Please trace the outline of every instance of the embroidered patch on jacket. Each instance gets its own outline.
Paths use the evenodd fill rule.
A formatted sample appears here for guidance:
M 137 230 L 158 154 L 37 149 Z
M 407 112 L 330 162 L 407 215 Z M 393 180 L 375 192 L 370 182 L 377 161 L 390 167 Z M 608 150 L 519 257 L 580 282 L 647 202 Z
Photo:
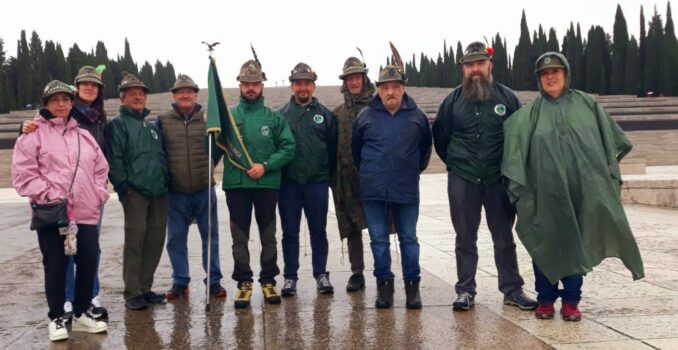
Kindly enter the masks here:
M 504 116 L 506 113 L 506 106 L 502 104 L 497 104 L 496 106 L 495 104 L 494 110 L 495 114 L 496 114 L 500 116 Z
M 319 124 L 323 123 L 324 119 L 324 116 L 322 115 L 317 114 L 313 116 L 313 119 L 315 123 Z
M 268 126 L 264 125 L 265 126 L 262 126 L 260 131 L 261 133 L 261 135 L 266 137 L 270 135 L 270 130 Z

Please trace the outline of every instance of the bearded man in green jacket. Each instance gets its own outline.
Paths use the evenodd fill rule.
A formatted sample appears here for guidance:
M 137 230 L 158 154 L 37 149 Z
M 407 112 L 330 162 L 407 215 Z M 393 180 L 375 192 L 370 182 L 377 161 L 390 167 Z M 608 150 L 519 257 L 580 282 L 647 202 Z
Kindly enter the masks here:
M 564 55 L 554 52 L 547 52 L 538 58 L 535 68 L 541 94 L 534 102 L 521 108 L 504 124 L 505 132 L 502 172 L 509 181 L 508 190 L 510 200 L 517 208 L 516 232 L 533 259 L 538 305 L 535 315 L 541 319 L 551 319 L 554 314 L 554 303 L 559 296 L 562 300 L 561 315 L 567 321 L 579 321 L 582 313 L 578 310 L 584 274 L 588 273 L 606 257 L 618 257 L 631 272 L 634 280 L 644 277 L 643 264 L 621 202 L 620 193 L 621 177 L 618 163 L 633 148 L 622 130 L 594 99 L 581 91 L 569 89 L 570 68 Z M 559 280 L 563 285 L 563 290 L 558 289 Z
M 235 265 L 232 277 L 238 284 L 238 292 L 233 303 L 237 309 L 249 307 L 252 293 L 253 273 L 249 263 L 250 257 L 248 248 L 249 234 L 253 206 L 261 242 L 261 268 L 259 279 L 266 302 L 273 304 L 281 303 L 280 295 L 275 289 L 275 278 L 280 272 L 277 264 L 276 219 L 275 211 L 278 199 L 282 170 L 293 158 L 295 151 L 295 142 L 287 121 L 281 113 L 264 105 L 263 83 L 266 79 L 258 61 L 249 60 L 242 65 L 238 78 L 241 96 L 237 106 L 232 107 L 230 111 L 236 123 L 241 138 L 251 157 L 252 167 L 245 172 L 228 161 L 224 161 L 223 187 L 230 216 L 230 228 L 233 241 L 232 250 Z M 213 156 L 216 163 L 224 152 L 218 147 L 213 147 Z

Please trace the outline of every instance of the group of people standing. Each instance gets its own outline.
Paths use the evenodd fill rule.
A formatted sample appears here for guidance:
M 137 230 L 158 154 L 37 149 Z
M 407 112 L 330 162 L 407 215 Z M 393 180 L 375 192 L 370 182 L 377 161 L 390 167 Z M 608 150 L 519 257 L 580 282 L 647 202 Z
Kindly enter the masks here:
M 232 163 L 214 140 L 211 160 L 208 154 L 204 110 L 197 100 L 199 88 L 190 77 L 180 74 L 171 90 L 175 103 L 153 123 L 144 119 L 151 113 L 145 106 L 148 87 L 133 75 L 125 76 L 119 87 L 121 106 L 118 115 L 108 123 L 103 109 L 101 71 L 83 66 L 75 80 L 76 90 L 58 80 L 48 83 L 43 95 L 44 106 L 33 122 L 25 122 L 13 154 L 12 178 L 18 193 L 42 204 L 65 198 L 78 228 L 74 298 L 67 298 L 69 267 L 58 227 L 37 230 L 45 271 L 45 286 L 49 307 L 49 339 L 68 339 L 65 323 L 71 318 L 64 306 L 72 303 L 73 331 L 105 332 L 105 312 L 98 299 L 99 236 L 104 203 L 108 200 L 107 177 L 123 206 L 125 238 L 123 264 L 124 297 L 127 308 L 137 310 L 188 294 L 190 282 L 187 241 L 189 225 L 196 222 L 202 239 L 202 263 L 211 280 L 203 280 L 213 297 L 226 297 L 219 260 L 219 233 L 214 179 L 209 178 L 209 169 L 223 160 L 223 187 L 229 212 L 234 266 L 232 277 L 237 283 L 234 307 L 249 307 L 254 283 L 248 244 L 253 209 L 261 243 L 259 282 L 266 303 L 275 304 L 297 293 L 301 213 L 306 215 L 312 251 L 312 273 L 319 293 L 334 293 L 327 267 L 329 248 L 326 229 L 330 187 L 333 196 L 341 239 L 346 238 L 351 271 L 345 290 L 355 292 L 365 288 L 362 231 L 368 229 L 377 285 L 376 308 L 392 308 L 395 289 L 391 263 L 389 234 L 398 234 L 407 309 L 421 309 L 419 250 L 416 229 L 419 213 L 419 179 L 429 162 L 433 147 L 447 167 L 450 215 L 456 236 L 457 297 L 453 304 L 454 310 L 468 310 L 475 304 L 478 255 L 476 242 L 483 207 L 493 241 L 499 288 L 505 304 L 536 311 L 537 318 L 553 318 L 555 299 L 563 297 L 562 318 L 579 321 L 582 277 L 607 256 L 620 257 L 636 278 L 643 277 L 642 261 L 621 205 L 619 162 L 631 147 L 623 132 L 590 96 L 568 88 L 569 70 L 565 57 L 552 51 L 541 56 L 534 65 L 541 93 L 535 102 L 524 107 L 510 89 L 492 80 L 492 49 L 477 41 L 469 45 L 460 61 L 465 79 L 443 100 L 431 129 L 426 114 L 405 91 L 407 78 L 402 65 L 388 65 L 380 70 L 376 86 L 369 80 L 367 66 L 355 56 L 346 59 L 341 76 L 344 103 L 331 112 L 313 96 L 317 74 L 302 61 L 290 71 L 292 98 L 279 111 L 265 106 L 263 94 L 265 75 L 257 59 L 244 62 L 238 76 L 241 100 L 229 112 L 253 165 L 247 170 Z M 524 293 L 512 231 L 517 211 L 517 232 L 534 261 L 537 302 Z M 172 287 L 166 294 L 152 291 L 154 276 L 167 234 L 166 247 L 172 267 Z M 276 234 L 276 206 L 282 223 L 283 285 L 278 294 L 275 277 L 279 274 Z

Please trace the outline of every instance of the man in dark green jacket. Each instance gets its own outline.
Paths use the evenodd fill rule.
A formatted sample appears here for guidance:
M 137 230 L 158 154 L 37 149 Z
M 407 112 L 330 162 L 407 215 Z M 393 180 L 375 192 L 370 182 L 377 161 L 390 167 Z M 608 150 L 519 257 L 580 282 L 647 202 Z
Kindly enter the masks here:
M 222 278 L 219 260 L 219 241 L 215 183 L 213 179 L 208 177 L 210 162 L 204 146 L 205 122 L 203 118 L 204 110 L 197 100 L 199 89 L 197 85 L 189 76 L 181 74 L 176 80 L 171 90 L 174 100 L 171 109 L 159 115 L 155 122 L 162 132 L 170 176 L 169 191 L 169 211 L 167 219 L 167 251 L 172 267 L 173 285 L 166 297 L 171 301 L 188 293 L 190 280 L 187 243 L 189 227 L 195 219 L 202 243 L 202 260 L 203 268 L 207 273 L 208 263 L 210 270 L 210 294 L 217 297 L 225 297 L 226 293 L 220 282 Z M 207 261 L 208 251 L 208 225 L 211 238 L 209 249 L 211 249 L 210 262 Z M 208 201 L 213 202 L 208 212 Z
M 119 91 L 122 104 L 118 115 L 111 120 L 106 132 L 108 159 L 110 167 L 109 176 L 123 206 L 125 225 L 125 237 L 123 261 L 124 296 L 127 307 L 133 310 L 145 309 L 148 303 L 162 303 L 166 296 L 151 291 L 153 277 L 162 253 L 165 236 L 167 212 L 168 170 L 162 135 L 154 124 L 144 119 L 151 112 L 145 108 L 146 94 L 151 90 L 140 80 L 129 73 L 120 83 Z
M 230 227 L 233 241 L 232 250 L 235 265 L 232 277 L 237 282 L 239 290 L 234 302 L 236 308 L 244 308 L 249 306 L 252 293 L 253 274 L 249 262 L 248 240 L 253 206 L 262 244 L 261 257 L 261 270 L 259 277 L 265 299 L 269 303 L 280 303 L 280 297 L 275 289 L 275 277 L 281 272 L 277 266 L 276 217 L 275 212 L 281 180 L 282 168 L 287 165 L 294 156 L 295 142 L 287 122 L 279 112 L 265 106 L 262 94 L 265 76 L 258 61 L 250 60 L 242 65 L 240 73 L 237 79 L 240 83 L 240 103 L 230 110 L 238 128 L 239 134 L 251 158 L 252 167 L 246 172 L 224 160 L 223 188 L 226 193 L 226 200 L 230 215 Z M 215 162 L 219 160 L 223 154 L 221 149 L 213 146 Z
M 345 61 L 340 78 L 344 81 L 340 90 L 344 98 L 344 103 L 338 106 L 333 112 L 337 120 L 338 138 L 337 165 L 336 174 L 331 185 L 339 231 L 341 239 L 346 238 L 349 261 L 352 274 L 346 286 L 347 292 L 354 292 L 365 288 L 363 243 L 362 236 L 362 230 L 367 228 L 360 195 L 359 176 L 357 169 L 354 164 L 351 147 L 353 125 L 359 112 L 366 107 L 373 97 L 376 88 L 367 75 L 368 69 L 362 61 L 355 57 L 350 57 Z
M 329 183 L 336 170 L 337 146 L 337 129 L 335 116 L 313 96 L 317 75 L 306 63 L 299 63 L 294 67 L 289 78 L 293 95 L 288 103 L 280 110 L 287 120 L 296 141 L 296 148 L 294 158 L 283 170 L 283 176 L 280 192 L 279 210 L 283 232 L 282 244 L 284 263 L 284 283 L 281 291 L 283 296 L 296 295 L 297 272 L 299 267 L 299 238 L 302 209 L 307 219 L 311 241 L 313 275 L 316 280 L 318 290 L 322 293 L 333 293 L 333 287 L 329 280 L 329 273 L 326 269 L 329 248 L 326 230 L 329 195 Z
M 453 305 L 454 310 L 467 310 L 473 305 L 476 292 L 475 276 L 478 262 L 477 237 L 482 206 L 485 208 L 487 222 L 494 244 L 494 258 L 498 273 L 499 290 L 504 294 L 504 303 L 528 310 L 536 308 L 536 302 L 525 295 L 522 290 L 524 282 L 519 272 L 515 245 L 512 234 L 515 212 L 508 199 L 500 171 L 502 155 L 504 121 L 520 107 L 520 102 L 511 90 L 492 80 L 492 49 L 479 42 L 473 42 L 466 49 L 460 62 L 463 66 L 463 83 L 449 94 L 440 106 L 433 127 L 434 146 L 437 153 L 446 166 L 448 173 L 448 194 L 451 217 L 456 235 L 456 263 L 458 280 L 455 287 L 457 298 Z

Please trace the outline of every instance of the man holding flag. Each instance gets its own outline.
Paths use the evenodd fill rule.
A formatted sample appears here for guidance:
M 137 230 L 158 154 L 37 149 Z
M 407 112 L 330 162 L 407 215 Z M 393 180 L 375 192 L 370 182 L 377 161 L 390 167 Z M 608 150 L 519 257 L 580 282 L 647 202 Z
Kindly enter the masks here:
M 295 150 L 295 142 L 287 121 L 279 112 L 265 106 L 263 95 L 263 83 L 266 79 L 258 60 L 249 60 L 243 64 L 237 79 L 240 83 L 240 97 L 239 104 L 228 111 L 214 63 L 211 59 L 209 78 L 209 94 L 207 112 L 207 132 L 217 132 L 212 156 L 216 164 L 225 153 L 223 181 L 223 188 L 226 193 L 226 200 L 230 215 L 230 228 L 233 240 L 232 249 L 235 267 L 231 278 L 238 282 L 238 291 L 234 303 L 236 308 L 244 308 L 249 306 L 252 293 L 253 273 L 250 266 L 250 257 L 248 248 L 249 232 L 253 206 L 262 246 L 260 259 L 261 267 L 259 279 L 266 302 L 273 304 L 280 303 L 280 296 L 275 289 L 275 277 L 281 272 L 277 266 L 276 217 L 275 212 L 281 180 L 281 169 L 292 160 Z

